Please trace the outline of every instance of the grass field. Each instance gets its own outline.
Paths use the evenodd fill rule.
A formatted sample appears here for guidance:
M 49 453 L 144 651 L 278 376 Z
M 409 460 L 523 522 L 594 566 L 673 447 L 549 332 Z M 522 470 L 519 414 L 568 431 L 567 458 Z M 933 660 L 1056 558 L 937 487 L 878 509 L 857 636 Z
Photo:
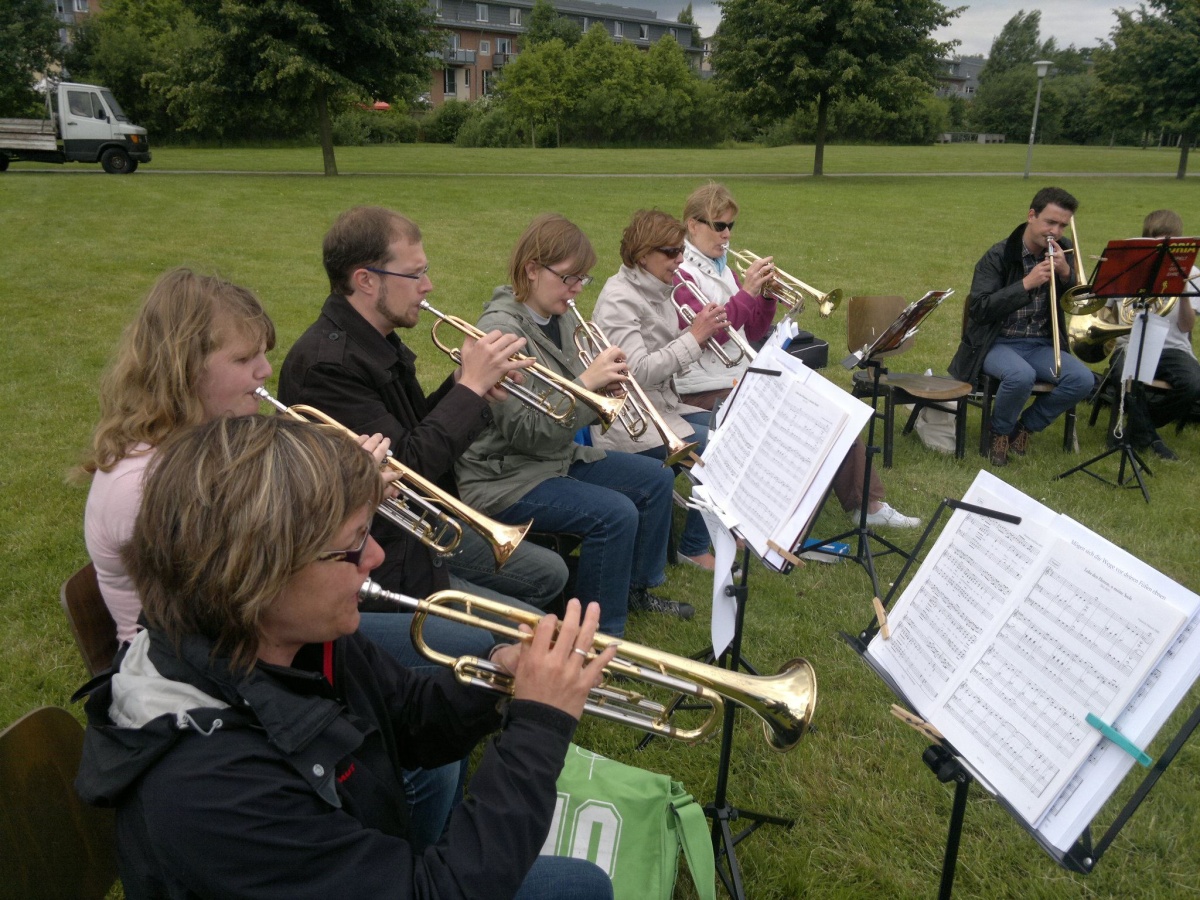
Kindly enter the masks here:
M 39 704 L 64 704 L 86 677 L 56 600 L 60 583 L 85 561 L 81 523 L 87 487 L 64 480 L 86 444 L 96 415 L 96 384 L 120 333 L 157 274 L 179 263 L 219 272 L 258 291 L 279 329 L 276 368 L 328 293 L 319 258 L 320 238 L 336 213 L 355 203 L 380 203 L 404 211 L 423 227 L 438 307 L 473 319 L 504 273 L 508 251 L 530 217 L 543 210 L 562 211 L 590 234 L 600 259 L 581 305 L 588 310 L 605 278 L 615 270 L 620 233 L 635 208 L 655 206 L 678 213 L 687 194 L 708 174 L 721 175 L 742 205 L 734 245 L 773 255 L 782 267 L 823 290 L 916 297 L 931 287 L 957 291 L 894 369 L 943 371 L 957 339 L 962 301 L 978 256 L 1022 221 L 1032 192 L 1045 183 L 1059 183 L 1080 197 L 1079 226 L 1084 252 L 1096 254 L 1109 239 L 1135 235 L 1145 211 L 1172 206 L 1192 230 L 1200 229 L 1200 181 L 1110 173 L 1174 174 L 1175 152 L 1038 147 L 1036 172 L 1087 173 L 1021 180 L 1025 148 L 1007 147 L 828 148 L 825 165 L 839 179 L 800 178 L 811 169 L 811 148 L 710 151 L 473 151 L 425 147 L 341 149 L 340 168 L 378 177 L 329 179 L 287 175 L 150 174 L 156 170 L 317 171 L 317 150 L 227 151 L 163 150 L 133 178 L 67 178 L 19 163 L 0 179 L 0 295 L 13 340 L 0 365 L 0 416 L 5 425 L 0 532 L 5 559 L 0 584 L 7 638 L 0 649 L 0 727 Z M 926 743 L 887 713 L 892 696 L 837 635 L 860 628 L 870 618 L 870 582 L 856 566 L 812 564 L 787 576 L 752 570 L 746 654 L 762 671 L 802 654 L 814 664 L 821 689 L 814 732 L 787 756 L 767 751 L 751 716 L 741 718 L 731 782 L 731 801 L 743 807 L 796 817 L 794 830 L 761 830 L 738 848 L 751 897 L 915 897 L 935 894 L 952 794 L 919 761 Z M 967 812 L 956 888 L 962 898 L 1182 897 L 1200 895 L 1200 745 L 1193 741 L 1090 877 L 1059 869 L 997 804 L 975 789 Z M 1121 545 L 1190 589 L 1200 588 L 1200 488 L 1194 475 L 1200 429 L 1169 440 L 1184 460 L 1153 465 L 1152 502 L 1083 477 L 1049 480 L 1079 460 L 1061 451 L 1058 422 L 1002 476 L 1026 493 Z M 929 517 L 943 497 L 961 497 L 982 462 L 973 452 L 960 462 L 898 437 L 895 467 L 882 473 L 892 503 L 907 513 Z M 631 732 L 591 721 L 580 730 L 580 743 L 628 762 L 672 774 L 704 801 L 713 794 L 718 747 L 657 744 L 636 755 Z M 707 641 L 709 586 L 696 573 L 671 568 L 666 593 L 698 605 L 697 620 L 683 624 L 633 619 L 629 639 L 684 654 Z M 422 381 L 432 388 L 449 369 L 423 327 L 405 336 L 418 354 Z M 845 349 L 845 309 L 824 321 L 806 313 L 801 323 L 830 343 L 832 360 Z M 1080 450 L 1089 456 L 1102 448 L 1103 428 L 1086 428 L 1087 406 L 1080 407 Z M 839 510 L 825 510 L 815 532 L 827 535 L 848 525 Z M 937 173 L 943 177 L 855 177 L 867 173 Z M 823 374 L 844 385 L 849 376 L 836 364 Z M 900 567 L 887 558 L 879 566 L 886 582 Z M 512 175 L 502 178 L 451 176 L 463 172 Z M 973 448 L 979 432 L 976 412 L 967 441 Z M 1194 690 L 1181 707 L 1187 712 L 1200 700 Z

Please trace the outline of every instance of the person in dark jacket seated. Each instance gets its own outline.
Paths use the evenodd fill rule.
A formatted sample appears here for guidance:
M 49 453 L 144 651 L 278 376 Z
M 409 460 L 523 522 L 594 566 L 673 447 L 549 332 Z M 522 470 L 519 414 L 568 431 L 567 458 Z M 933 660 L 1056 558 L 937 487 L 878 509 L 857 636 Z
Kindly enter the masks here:
M 127 898 L 244 897 L 612 897 L 605 873 L 586 861 L 540 856 L 556 803 L 556 779 L 585 701 L 616 648 L 588 657 L 600 610 L 570 603 L 556 641 L 554 615 L 540 620 L 527 643 L 493 647 L 492 660 L 515 675 L 512 699 L 499 704 L 491 692 L 459 685 L 449 669 L 421 675 L 401 666 L 358 633 L 358 588 L 384 555 L 368 532 L 382 489 L 375 462 L 355 441 L 327 429 L 278 417 L 221 418 L 183 433 L 158 451 L 124 560 L 143 601 L 147 627 L 119 655 L 112 676 L 89 686 L 87 734 L 77 787 L 86 802 L 116 807 L 121 876 Z M 483 736 L 498 730 L 479 762 L 469 799 L 454 809 L 440 839 L 428 847 L 412 842 L 401 767 L 436 766 L 461 757 Z

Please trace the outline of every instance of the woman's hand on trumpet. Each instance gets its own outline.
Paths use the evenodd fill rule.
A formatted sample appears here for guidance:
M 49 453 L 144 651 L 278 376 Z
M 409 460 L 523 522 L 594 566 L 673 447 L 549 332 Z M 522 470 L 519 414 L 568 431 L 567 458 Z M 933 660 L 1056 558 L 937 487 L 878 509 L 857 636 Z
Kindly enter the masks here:
M 372 435 L 359 435 L 357 439 L 360 446 L 365 450 L 370 453 L 378 466 L 382 467 L 386 461 L 389 453 L 391 440 L 379 432 Z M 395 483 L 396 474 L 391 468 L 381 468 L 380 475 L 385 487 L 385 498 L 393 499 L 399 496 L 399 490 Z
M 764 290 L 769 284 L 774 275 L 773 257 L 767 256 L 755 260 L 747 269 L 743 277 L 742 286 L 752 296 L 761 297 Z
M 697 343 L 703 347 L 706 342 L 716 334 L 727 328 L 729 324 L 726 311 L 723 306 L 709 302 L 695 316 L 687 330 L 691 333 Z
M 619 388 L 629 377 L 628 361 L 625 353 L 619 347 L 611 346 L 606 348 L 600 353 L 580 376 L 580 380 L 586 389 L 594 392 Z
M 522 643 L 496 648 L 491 661 L 505 667 L 514 677 L 513 698 L 536 701 L 564 711 L 577 719 L 581 717 L 590 691 L 601 683 L 604 669 L 617 654 L 617 644 L 611 644 L 595 656 L 591 655 L 600 615 L 600 605 L 592 602 L 582 614 L 580 600 L 573 599 L 568 602 L 561 625 L 554 614 L 543 617 L 532 631 L 523 623 L 520 630 L 528 636 Z
M 531 357 L 514 361 L 513 357 L 524 349 L 526 341 L 524 337 L 494 330 L 476 339 L 465 337 L 461 349 L 461 364 L 454 374 L 457 381 L 491 402 L 501 402 L 509 397 L 501 385 L 504 378 L 510 377 L 519 384 L 524 379 L 519 371 L 532 365 L 534 361 Z

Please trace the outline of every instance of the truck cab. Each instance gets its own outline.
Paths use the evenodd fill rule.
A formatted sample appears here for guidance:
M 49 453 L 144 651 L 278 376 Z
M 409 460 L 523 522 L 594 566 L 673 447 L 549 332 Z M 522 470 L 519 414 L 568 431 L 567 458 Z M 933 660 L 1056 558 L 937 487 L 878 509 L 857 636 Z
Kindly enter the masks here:
M 46 162 L 100 162 L 107 173 L 122 174 L 134 172 L 140 162 L 148 162 L 151 158 L 146 129 L 132 124 L 111 92 L 105 87 L 69 82 L 62 82 L 47 88 L 47 120 L 0 119 L 0 170 L 6 167 L 10 158 Z

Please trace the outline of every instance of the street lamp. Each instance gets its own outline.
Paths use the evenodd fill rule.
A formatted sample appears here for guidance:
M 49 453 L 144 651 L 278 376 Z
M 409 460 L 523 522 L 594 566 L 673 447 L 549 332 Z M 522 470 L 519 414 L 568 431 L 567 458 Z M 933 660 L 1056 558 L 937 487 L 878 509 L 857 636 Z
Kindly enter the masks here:
M 1053 65 L 1052 61 L 1041 60 L 1034 63 L 1037 73 L 1038 83 L 1026 161 L 1024 175 L 1025 180 L 1029 178 L 1036 132 L 1038 115 L 1043 81 L 1049 69 Z

